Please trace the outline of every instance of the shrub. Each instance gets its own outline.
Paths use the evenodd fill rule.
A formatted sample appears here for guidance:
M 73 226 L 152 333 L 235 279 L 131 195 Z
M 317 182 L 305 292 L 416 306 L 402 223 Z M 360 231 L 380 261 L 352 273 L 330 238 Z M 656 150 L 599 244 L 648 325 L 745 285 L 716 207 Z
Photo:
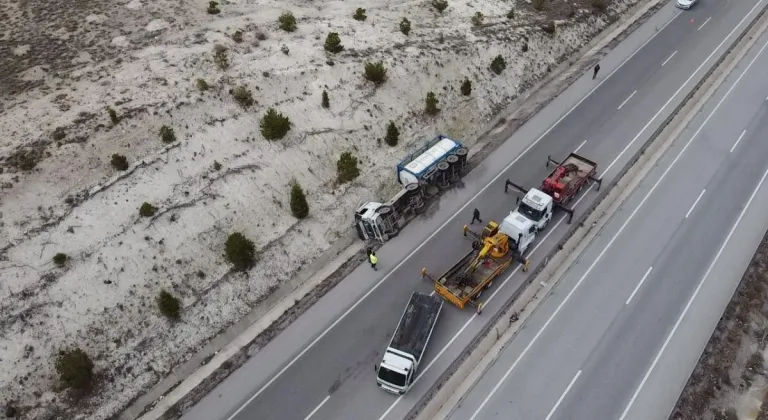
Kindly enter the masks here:
M 525 53 L 526 52 L 529 50 L 529 46 L 528 46 L 527 42 L 523 44 L 521 48 L 521 51 Z
M 113 124 L 118 124 L 120 120 L 116 112 L 112 107 L 108 106 L 106 110 L 110 119 Z
M 321 104 L 323 108 L 329 108 L 330 104 L 329 103 L 329 99 L 327 91 L 324 90 L 322 93 L 322 97 Z
M 129 166 L 126 157 L 122 155 L 118 154 L 113 154 L 111 157 L 111 165 L 116 169 L 122 171 L 127 170 Z
M 213 170 L 216 171 L 220 170 L 222 167 L 221 163 L 215 160 L 213 164 Z
M 605 12 L 607 8 L 607 7 L 604 0 L 592 0 L 591 3 L 592 7 L 596 10 L 600 12 Z
M 542 11 L 544 9 L 546 0 L 533 0 L 533 5 L 534 9 L 538 11 Z
M 432 0 L 431 5 L 441 13 L 448 7 L 448 1 L 446 0 Z
M 145 202 L 140 206 L 139 211 L 139 213 L 141 217 L 150 217 L 154 215 L 157 209 L 150 204 L 151 203 Z
M 290 207 L 293 215 L 295 217 L 298 219 L 302 219 L 308 216 L 309 212 L 308 204 L 303 190 L 299 184 L 294 181 L 291 187 Z
M 411 29 L 411 25 L 410 21 L 406 18 L 403 18 L 399 25 L 399 28 L 402 33 L 407 36 L 410 33 Z
M 156 299 L 157 304 L 160 311 L 162 315 L 170 319 L 175 320 L 179 318 L 180 314 L 181 307 L 180 300 L 163 289 L 159 294 Z
M 289 53 L 289 47 L 288 49 L 287 45 L 282 45 L 281 48 L 281 52 L 286 55 L 290 54 Z
M 177 140 L 174 132 L 173 129 L 165 125 L 163 125 L 160 129 L 159 134 L 161 138 L 161 140 L 165 143 L 171 143 Z
M 372 82 L 377 86 L 381 85 L 386 81 L 387 75 L 387 70 L 382 61 L 378 61 L 374 62 L 366 62 L 364 66 L 364 78 Z
M 501 55 L 497 55 L 492 62 L 490 66 L 490 68 L 494 73 L 498 75 L 501 74 L 506 67 L 506 63 L 504 59 Z
M 260 31 L 256 31 L 256 38 L 261 41 L 263 41 L 267 39 L 267 36 L 265 32 Z
M 55 265 L 59 266 L 63 266 L 67 261 L 68 260 L 68 256 L 66 254 L 62 253 L 58 253 L 54 255 L 52 259 Z
M 283 138 L 290 129 L 291 124 L 289 118 L 280 113 L 273 108 L 269 108 L 263 117 L 260 122 L 260 127 L 263 137 L 268 140 L 277 140 Z
M 244 107 L 248 107 L 253 104 L 254 101 L 252 96 L 252 92 L 244 85 L 236 86 L 233 92 L 233 97 L 240 105 Z
M 236 30 L 232 36 L 233 41 L 234 41 L 237 43 L 241 43 L 243 40 L 243 32 L 240 30 Z
M 225 70 L 229 67 L 229 62 L 228 57 L 226 53 L 226 49 L 221 50 L 217 51 L 214 54 L 214 62 L 220 69 Z
M 279 24 L 279 28 L 283 30 L 288 32 L 292 32 L 297 29 L 295 16 L 290 12 L 282 13 L 278 19 Z
M 359 176 L 358 159 L 350 152 L 343 152 L 340 157 L 337 163 L 337 181 L 340 183 L 350 182 Z
M 60 382 L 64 387 L 79 390 L 85 390 L 89 389 L 93 381 L 93 363 L 87 354 L 78 347 L 72 350 L 60 352 L 56 362 L 56 370 L 59 375 Z
M 399 140 L 399 131 L 394 122 L 395 121 L 389 121 L 386 130 L 385 141 L 389 146 L 393 147 L 397 145 Z
M 228 261 L 233 264 L 236 271 L 245 271 L 252 267 L 255 261 L 255 247 L 252 241 L 248 240 L 241 232 L 236 232 L 229 235 L 225 245 L 225 256 Z
M 554 21 L 550 21 L 548 22 L 542 26 L 542 30 L 546 33 L 552 35 L 554 34 L 556 29 Z
M 429 115 L 436 115 L 440 111 L 437 107 L 438 101 L 434 92 L 428 92 L 425 103 L 425 112 Z
M 209 1 L 209 5 L 207 9 L 207 12 L 210 14 L 216 14 L 220 13 L 220 9 L 218 7 L 218 3 L 215 1 Z
M 360 21 L 364 21 L 367 19 L 367 15 L 365 14 L 366 10 L 362 8 L 357 8 L 353 16 L 354 19 Z
M 470 80 L 467 78 L 465 78 L 460 87 L 460 90 L 463 96 L 468 96 L 471 94 L 472 89 Z
M 209 86 L 207 82 L 203 79 L 202 78 L 198 78 L 196 81 L 196 86 L 198 90 L 203 91 L 207 91 L 209 88 Z
M 332 53 L 337 53 L 343 50 L 343 46 L 340 40 L 339 34 L 335 32 L 330 32 L 327 36 L 324 46 L 325 50 Z
M 52 132 L 51 136 L 53 140 L 58 141 L 62 140 L 66 137 L 66 133 L 64 128 L 62 127 L 58 127 Z
M 480 12 L 478 11 L 472 16 L 471 21 L 474 26 L 478 26 L 482 25 L 484 19 L 484 15 Z
M 508 13 L 506 14 L 506 18 L 512 20 L 510 19 L 514 19 L 515 15 L 515 13 L 514 9 L 510 9 Z

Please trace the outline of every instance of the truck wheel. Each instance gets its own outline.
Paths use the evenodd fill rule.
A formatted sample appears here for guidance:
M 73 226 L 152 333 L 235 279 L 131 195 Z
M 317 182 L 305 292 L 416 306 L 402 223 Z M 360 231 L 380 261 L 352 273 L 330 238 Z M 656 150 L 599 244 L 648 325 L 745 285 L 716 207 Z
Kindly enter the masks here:
M 492 285 L 493 283 L 492 281 L 488 283 L 484 288 L 484 290 L 488 290 Z

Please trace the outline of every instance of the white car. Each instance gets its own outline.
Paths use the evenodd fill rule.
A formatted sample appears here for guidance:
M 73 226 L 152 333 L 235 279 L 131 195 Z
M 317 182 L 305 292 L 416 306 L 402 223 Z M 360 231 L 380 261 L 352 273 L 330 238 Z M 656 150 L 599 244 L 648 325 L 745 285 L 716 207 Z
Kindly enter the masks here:
M 699 1 L 697 0 L 676 0 L 676 6 L 681 9 L 689 9 L 693 6 Z

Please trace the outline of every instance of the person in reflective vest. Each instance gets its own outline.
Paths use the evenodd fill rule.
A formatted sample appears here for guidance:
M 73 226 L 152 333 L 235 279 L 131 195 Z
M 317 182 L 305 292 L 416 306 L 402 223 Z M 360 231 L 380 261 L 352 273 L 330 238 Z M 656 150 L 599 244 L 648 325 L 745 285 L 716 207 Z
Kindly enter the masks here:
M 376 267 L 378 260 L 378 259 L 374 252 L 372 250 L 369 255 L 369 260 L 372 267 L 375 271 L 377 271 L 377 267 Z

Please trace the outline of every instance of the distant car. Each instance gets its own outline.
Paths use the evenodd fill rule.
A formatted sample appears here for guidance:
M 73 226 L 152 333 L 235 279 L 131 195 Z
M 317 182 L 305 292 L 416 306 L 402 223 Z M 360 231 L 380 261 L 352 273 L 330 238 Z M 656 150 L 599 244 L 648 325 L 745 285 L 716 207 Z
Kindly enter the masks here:
M 676 6 L 681 9 L 689 9 L 693 6 L 699 1 L 697 0 L 676 0 Z

